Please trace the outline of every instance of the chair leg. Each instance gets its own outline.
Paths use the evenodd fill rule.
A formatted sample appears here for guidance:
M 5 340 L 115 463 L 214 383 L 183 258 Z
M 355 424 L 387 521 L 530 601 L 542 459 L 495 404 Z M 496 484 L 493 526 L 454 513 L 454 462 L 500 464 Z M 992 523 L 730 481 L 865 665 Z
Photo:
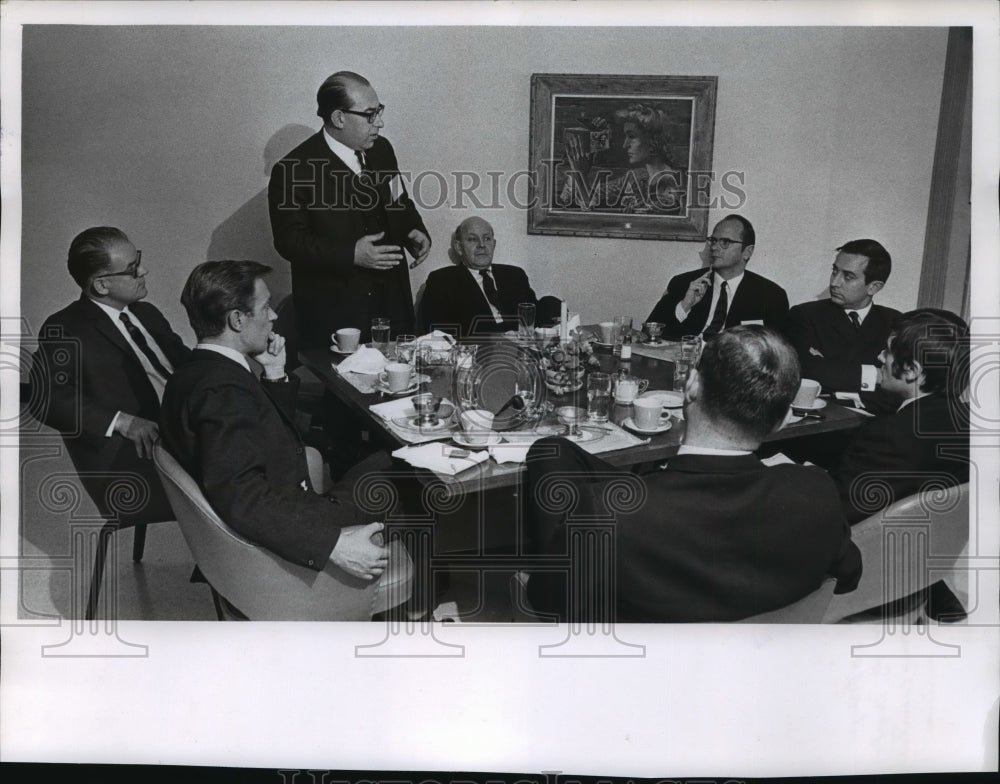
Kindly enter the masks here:
M 90 621 L 95 619 L 97 606 L 102 585 L 107 552 L 111 536 L 115 533 L 118 525 L 105 525 L 98 534 L 98 544 L 95 556 L 94 566 L 85 616 L 85 620 Z
M 212 596 L 217 615 L 217 619 L 220 621 L 225 621 L 226 619 L 225 615 L 218 592 L 213 588 L 211 588 Z
M 135 525 L 133 537 L 133 547 L 132 560 L 137 563 L 141 561 L 144 553 L 144 547 L 146 535 L 146 530 L 147 526 L 144 524 Z

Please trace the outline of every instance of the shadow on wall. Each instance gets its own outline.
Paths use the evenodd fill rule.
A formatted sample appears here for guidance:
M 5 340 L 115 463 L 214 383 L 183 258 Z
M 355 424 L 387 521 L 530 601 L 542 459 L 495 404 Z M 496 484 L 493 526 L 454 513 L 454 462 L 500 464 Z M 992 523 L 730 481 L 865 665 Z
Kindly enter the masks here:
M 290 266 L 274 249 L 268 211 L 267 190 L 265 186 L 213 231 L 207 253 L 206 260 L 233 259 L 250 259 L 274 266 L 274 271 L 267 282 L 277 303 L 291 292 Z M 290 124 L 283 127 L 268 140 L 263 153 L 263 176 L 269 177 L 272 168 L 280 159 L 307 138 L 315 133 L 315 129 L 299 124 Z

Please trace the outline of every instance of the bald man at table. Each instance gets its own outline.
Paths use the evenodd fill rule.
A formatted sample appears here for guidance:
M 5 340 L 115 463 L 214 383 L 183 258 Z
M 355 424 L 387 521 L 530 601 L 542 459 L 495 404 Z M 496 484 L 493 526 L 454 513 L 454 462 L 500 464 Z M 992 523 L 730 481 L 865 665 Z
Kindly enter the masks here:
M 553 556 L 556 568 L 531 574 L 526 589 L 535 609 L 574 621 L 669 622 L 735 621 L 792 604 L 818 588 L 826 576 L 836 577 L 838 594 L 855 589 L 861 574 L 860 552 L 853 542 L 833 481 L 822 469 L 797 465 L 764 466 L 754 453 L 766 435 L 783 424 L 800 382 L 799 367 L 794 350 L 774 330 L 761 326 L 738 326 L 709 339 L 685 386 L 686 437 L 676 456 L 655 471 L 639 478 L 613 467 L 564 438 L 545 438 L 532 445 L 527 460 L 528 517 L 533 554 Z M 568 583 L 584 589 L 567 607 L 566 562 L 574 519 L 587 528 L 602 519 L 614 521 L 614 569 L 601 576 L 601 566 Z M 590 608 L 605 606 L 611 585 L 616 587 L 615 618 L 593 618 Z M 614 505 L 624 497 L 615 489 L 624 482 L 642 482 L 626 509 Z M 572 483 L 573 493 L 558 492 L 559 483 Z M 574 500 L 573 509 L 558 504 L 561 497 Z
M 432 272 L 427 279 L 421 305 L 421 323 L 424 330 L 440 329 L 460 338 L 496 334 L 518 329 L 518 305 L 525 302 L 536 305 L 536 324 L 548 324 L 559 312 L 559 301 L 553 297 L 537 298 L 523 269 L 516 266 L 493 263 L 497 242 L 493 226 L 482 218 L 475 216 L 462 221 L 452 236 L 450 254 L 456 263 Z

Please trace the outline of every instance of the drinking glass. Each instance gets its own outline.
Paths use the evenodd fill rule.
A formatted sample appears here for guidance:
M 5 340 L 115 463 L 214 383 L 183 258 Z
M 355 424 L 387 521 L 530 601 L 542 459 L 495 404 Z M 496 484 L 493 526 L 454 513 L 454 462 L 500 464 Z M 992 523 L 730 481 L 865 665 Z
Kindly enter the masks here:
M 616 316 L 614 319 L 614 339 L 613 356 L 620 356 L 621 348 L 625 335 L 631 333 L 633 325 L 633 320 L 631 316 Z
M 672 389 L 676 391 L 683 391 L 692 365 L 691 361 L 682 357 L 678 357 L 674 362 L 673 375 L 673 382 Z
M 697 363 L 698 358 L 700 354 L 701 342 L 700 336 L 696 335 L 683 335 L 681 345 L 681 357 L 689 362 L 693 365 Z
M 608 422 L 611 396 L 611 376 L 606 373 L 590 373 L 587 378 L 587 409 L 588 419 L 595 422 Z
M 390 335 L 390 320 L 387 318 L 374 318 L 371 322 L 371 337 L 372 347 L 386 354 L 388 350 L 388 346 Z
M 517 312 L 520 336 L 529 339 L 533 338 L 536 314 L 536 307 L 534 303 L 519 303 L 517 307 Z
M 402 334 L 397 336 L 396 341 L 396 361 L 403 363 L 413 363 L 414 351 L 416 344 L 416 336 L 407 334 Z
M 647 322 L 643 325 L 645 331 L 648 335 L 650 344 L 656 344 L 660 343 L 660 336 L 664 327 L 664 324 L 659 322 Z

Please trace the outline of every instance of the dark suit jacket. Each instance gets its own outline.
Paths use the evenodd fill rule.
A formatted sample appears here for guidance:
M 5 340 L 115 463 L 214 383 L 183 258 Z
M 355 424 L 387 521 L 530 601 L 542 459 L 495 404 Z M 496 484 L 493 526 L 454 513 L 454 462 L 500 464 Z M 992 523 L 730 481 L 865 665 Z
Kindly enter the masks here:
M 673 457 L 666 469 L 640 477 L 645 486 L 638 496 L 608 490 L 616 470 L 563 439 L 543 439 L 534 445 L 528 456 L 528 487 L 533 499 L 557 496 L 538 488 L 538 481 L 559 472 L 570 475 L 580 497 L 573 516 L 615 517 L 617 620 L 623 622 L 733 621 L 785 606 L 814 591 L 828 574 L 838 579 L 837 592 L 853 591 L 861 575 L 860 553 L 851 540 L 832 480 L 821 469 L 794 465 L 766 467 L 754 456 L 719 456 L 689 455 Z M 566 553 L 565 512 L 537 503 L 529 505 L 528 514 L 538 529 L 542 552 Z M 541 572 L 529 581 L 529 598 L 559 609 L 563 599 Z M 626 508 L 625 512 L 608 507 L 617 498 Z M 630 507 L 629 497 L 642 499 Z
M 323 496 L 311 491 L 304 446 L 292 419 L 297 380 L 274 383 L 261 381 L 236 362 L 211 350 L 196 350 L 191 362 L 171 377 L 164 396 L 161 418 L 161 435 L 165 446 L 201 487 L 209 503 L 226 523 L 240 534 L 292 562 L 322 571 L 338 539 L 342 527 L 368 522 L 344 491 Z
M 959 402 L 952 405 L 944 394 L 933 394 L 916 400 L 895 413 L 870 420 L 858 430 L 833 473 L 847 517 L 853 525 L 891 504 L 915 493 L 928 481 L 949 486 L 969 481 L 969 405 Z
M 104 435 L 118 411 L 154 421 L 159 421 L 160 401 L 137 356 L 118 329 L 98 306 L 86 296 L 82 297 L 47 319 L 40 334 L 37 361 L 41 362 L 48 394 L 42 420 L 63 434 L 69 455 L 86 489 L 103 515 L 117 515 L 121 524 L 133 524 L 175 519 L 151 460 L 139 458 L 131 441 L 116 433 L 108 437 Z M 140 301 L 130 305 L 129 310 L 151 335 L 175 369 L 187 361 L 191 353 L 155 306 Z M 128 475 L 138 476 L 149 494 L 148 501 L 141 508 L 122 511 L 106 493 L 113 483 Z
M 268 192 L 269 209 L 274 245 L 279 254 L 291 263 L 293 291 L 300 342 L 303 346 L 329 345 L 331 332 L 343 327 L 360 327 L 364 342 L 370 339 L 370 320 L 375 317 L 390 317 L 392 334 L 413 333 L 415 324 L 408 266 L 405 259 L 392 270 L 376 271 L 354 266 L 355 243 L 363 236 L 386 230 L 382 244 L 409 245 L 408 233 L 413 229 L 427 231 L 409 195 L 394 203 L 390 199 L 390 182 L 399 171 L 392 145 L 380 136 L 366 155 L 366 167 L 376 174 L 375 187 L 367 186 L 331 151 L 320 131 L 293 150 L 272 169 Z M 372 208 L 385 205 L 385 211 Z
M 784 289 L 771 281 L 749 270 L 745 270 L 744 275 L 735 296 L 731 298 L 724 327 L 728 328 L 749 321 L 763 321 L 764 325 L 780 329 L 784 323 L 788 310 L 788 300 Z M 711 291 L 707 291 L 701 301 L 693 307 L 683 322 L 678 321 L 675 314 L 677 304 L 682 301 L 691 282 L 705 273 L 706 269 L 702 268 L 678 275 L 670 280 L 667 289 L 646 320 L 665 324 L 663 335 L 666 339 L 677 340 L 687 334 L 700 334 L 706 326 L 710 317 Z
M 428 277 L 421 303 L 421 331 L 440 329 L 461 338 L 479 334 L 494 334 L 517 328 L 517 304 L 524 302 L 538 303 L 536 296 L 523 269 L 514 266 L 493 264 L 490 268 L 502 303 L 501 312 L 504 319 L 499 325 L 494 319 L 485 295 L 473 277 L 479 274 L 477 270 L 470 270 L 461 265 L 451 266 L 433 271 Z
M 819 381 L 827 391 L 859 391 L 861 382 L 861 365 L 874 363 L 886 344 L 892 322 L 899 315 L 899 311 L 874 304 L 859 330 L 855 329 L 845 311 L 827 299 L 797 305 L 790 310 L 783 331 L 786 337 L 796 350 L 800 360 L 803 377 Z M 819 357 L 809 351 L 811 347 L 823 355 Z

